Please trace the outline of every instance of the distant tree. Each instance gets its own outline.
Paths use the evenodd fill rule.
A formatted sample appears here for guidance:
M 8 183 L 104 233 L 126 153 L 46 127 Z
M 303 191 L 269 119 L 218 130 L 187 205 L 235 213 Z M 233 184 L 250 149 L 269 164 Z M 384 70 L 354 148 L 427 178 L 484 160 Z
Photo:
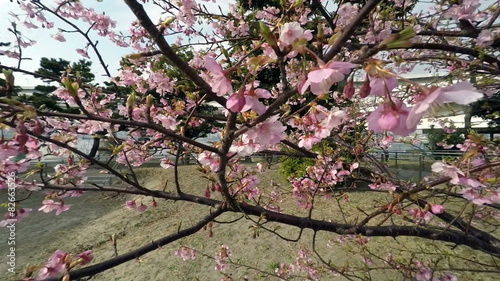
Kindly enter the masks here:
M 500 91 L 489 97 L 485 98 L 471 105 L 471 115 L 473 116 L 480 117 L 488 121 L 490 126 L 500 126 Z
M 1 78 L 0 79 L 0 96 L 1 96 L 7 95 L 3 93 L 6 92 L 7 92 L 7 83 L 5 79 Z M 12 90 L 12 94 L 15 95 L 16 95 L 23 89 L 19 86 L 14 86 Z
M 82 83 L 90 83 L 95 79 L 95 75 L 91 72 L 91 68 L 92 62 L 82 59 L 77 62 L 72 63 L 72 64 L 68 61 L 60 58 L 58 59 L 42 57 L 40 61 L 40 68 L 34 72 L 44 75 L 54 77 L 59 77 L 66 72 L 80 77 Z M 48 83 L 54 80 L 48 79 L 42 79 L 43 81 Z

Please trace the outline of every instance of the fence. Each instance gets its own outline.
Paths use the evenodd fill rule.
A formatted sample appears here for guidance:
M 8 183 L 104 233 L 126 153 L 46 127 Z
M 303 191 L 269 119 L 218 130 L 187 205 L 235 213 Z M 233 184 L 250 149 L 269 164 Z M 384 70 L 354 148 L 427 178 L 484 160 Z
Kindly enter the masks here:
M 442 160 L 453 160 L 459 158 L 463 152 L 446 150 L 440 151 L 384 151 L 380 150 L 369 153 L 374 156 L 389 169 L 392 173 L 396 174 L 399 178 L 406 180 L 420 180 L 431 174 L 431 165 L 437 161 Z M 247 163 L 252 162 L 265 162 L 274 163 L 278 162 L 279 156 L 274 156 L 258 154 L 251 157 L 247 157 L 242 161 Z M 40 160 L 44 163 L 45 173 L 50 173 L 57 164 L 66 164 L 66 158 L 51 157 Z M 88 176 L 90 180 L 105 184 L 110 184 L 112 176 L 108 174 L 91 173 L 93 174 Z M 159 155 L 154 155 L 151 161 L 141 167 L 159 167 L 160 160 L 165 157 L 169 157 L 173 161 L 173 156 Z M 187 156 L 178 161 L 182 165 L 196 164 L 195 162 Z M 113 161 L 111 165 L 113 169 L 123 170 L 126 166 Z
M 417 150 L 413 151 L 377 151 L 370 153 L 373 155 L 382 163 L 383 163 L 393 172 L 398 173 L 401 178 L 404 179 L 420 180 L 431 173 L 431 165 L 437 161 L 454 160 L 460 157 L 464 153 L 461 151 L 439 150 L 434 151 Z

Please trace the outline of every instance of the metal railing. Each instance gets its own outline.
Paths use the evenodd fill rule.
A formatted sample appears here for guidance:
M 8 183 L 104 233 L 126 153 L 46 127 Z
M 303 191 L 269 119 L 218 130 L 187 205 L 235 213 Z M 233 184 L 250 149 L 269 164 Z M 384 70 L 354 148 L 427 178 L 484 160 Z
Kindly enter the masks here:
M 396 172 L 400 172 L 399 174 L 403 175 L 403 178 L 416 179 L 421 180 L 426 175 L 431 173 L 431 166 L 435 161 L 455 160 L 463 155 L 462 151 L 441 150 L 431 151 L 422 150 L 410 151 L 387 151 L 380 150 L 369 153 L 377 158 L 380 162 L 385 164 L 389 168 Z M 416 175 L 409 172 L 416 172 Z

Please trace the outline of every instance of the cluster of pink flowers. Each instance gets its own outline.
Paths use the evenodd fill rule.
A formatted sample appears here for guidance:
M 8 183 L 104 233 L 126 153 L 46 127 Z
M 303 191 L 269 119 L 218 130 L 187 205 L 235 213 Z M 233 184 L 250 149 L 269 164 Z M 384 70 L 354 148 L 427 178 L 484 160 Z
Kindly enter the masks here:
M 61 213 L 70 209 L 71 205 L 64 204 L 64 200 L 55 201 L 51 199 L 47 199 L 42 202 L 43 206 L 38 209 L 39 211 L 43 211 L 44 213 L 48 213 L 55 210 L 57 215 L 61 214 Z
M 118 153 L 118 157 L 116 158 L 116 162 L 118 163 L 127 165 L 129 162 L 132 166 L 137 167 L 141 166 L 144 163 L 151 160 L 153 156 L 146 144 L 142 147 L 137 147 L 134 142 L 134 141 L 131 137 L 125 141 L 123 150 Z
M 294 272 L 295 266 L 292 264 L 286 265 L 288 264 L 281 263 L 278 268 L 275 269 L 275 271 L 276 275 L 277 275 L 284 280 L 288 280 L 286 279 Z
M 129 209 L 139 211 L 137 212 L 142 212 L 146 211 L 148 207 L 141 201 L 142 202 L 138 205 L 137 205 L 135 200 L 129 200 L 125 202 L 125 207 Z M 153 207 L 153 208 L 157 206 L 157 202 L 153 199 L 151 202 L 151 207 Z
M 67 253 L 58 249 L 48 260 L 42 268 L 38 273 L 36 280 L 44 280 L 53 277 L 57 277 L 61 276 L 67 272 L 68 267 L 82 266 L 87 264 L 91 262 L 93 258 L 92 254 L 92 250 L 88 250 L 83 252 L 79 254 L 73 258 Z M 34 278 L 30 280 L 35 280 Z
M 468 177 L 458 168 L 452 165 L 449 165 L 442 162 L 437 162 L 432 165 L 432 171 L 447 177 L 451 178 L 450 183 L 457 185 L 464 186 L 458 193 L 475 204 L 481 205 L 486 204 L 500 203 L 500 188 L 493 186 L 489 187 L 476 179 Z M 471 162 L 477 166 L 484 164 L 484 159 L 478 158 Z M 495 180 L 496 175 L 493 173 L 482 175 L 485 180 L 489 176 Z M 472 142 L 464 142 L 467 143 L 472 144 Z
M 4 216 L 5 219 L 0 221 L 0 227 L 4 227 L 12 223 L 16 223 L 28 216 L 28 214 L 33 210 L 29 208 L 23 208 L 21 209 L 15 210 L 14 212 L 10 212 L 10 211 L 5 213 Z
M 70 184 L 79 185 L 83 183 L 86 179 L 85 174 L 89 166 L 89 163 L 79 163 L 76 165 L 69 165 L 59 164 L 54 167 L 56 174 L 52 178 L 51 183 L 58 185 L 66 185 Z
M 232 253 L 229 248 L 228 246 L 222 245 L 219 250 L 215 253 L 215 259 L 216 263 L 215 270 L 218 271 L 223 271 L 226 269 L 227 265 L 230 260 L 229 257 L 230 257 Z
M 213 171 L 217 171 L 219 168 L 219 158 L 215 153 L 206 151 L 204 151 L 198 155 L 198 160 L 201 165 L 207 166 Z
M 296 266 L 299 271 L 305 272 L 309 275 L 307 276 L 309 280 L 319 280 L 319 273 L 318 269 L 314 264 L 311 258 L 311 253 L 302 247 L 298 252 L 297 254 L 296 261 Z
M 196 250 L 183 246 L 174 252 L 174 255 L 179 257 L 183 259 L 185 261 L 190 260 L 194 260 L 196 257 Z
M 310 90 L 313 94 L 318 95 L 324 94 L 329 92 L 332 85 L 345 79 L 345 75 L 349 74 L 354 67 L 357 67 L 357 65 L 347 62 L 335 61 L 331 61 L 325 64 L 325 63 L 319 60 L 319 69 L 315 69 L 309 72 L 307 76 L 307 79 L 301 87 L 300 91 L 303 95 L 310 86 Z

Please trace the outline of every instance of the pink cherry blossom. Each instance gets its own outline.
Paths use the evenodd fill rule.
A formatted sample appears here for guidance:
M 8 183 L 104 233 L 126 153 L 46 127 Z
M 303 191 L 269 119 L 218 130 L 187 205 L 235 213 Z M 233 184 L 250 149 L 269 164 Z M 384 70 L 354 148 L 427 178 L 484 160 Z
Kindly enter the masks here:
M 278 143 L 285 138 L 285 133 L 286 127 L 278 120 L 279 116 L 275 115 L 269 118 L 265 121 L 260 123 L 253 127 L 248 130 L 246 134 L 243 135 L 243 141 L 248 142 L 252 140 L 259 144 L 264 149 Z
M 441 162 L 437 162 L 433 164 L 432 164 L 431 168 L 433 172 L 438 173 L 444 175 L 442 176 L 450 177 L 451 179 L 450 183 L 457 184 L 459 183 L 459 175 L 465 176 L 464 175 L 464 174 L 461 170 L 454 166 Z
M 20 209 L 13 212 L 9 212 L 5 213 L 4 217 L 7 219 L 0 221 L 0 227 L 4 227 L 12 223 L 16 223 L 28 216 L 28 214 L 33 210 L 28 208 L 22 208 L 24 209 Z
M 160 166 L 165 169 L 166 169 L 170 168 L 174 166 L 174 164 L 171 160 L 167 158 L 164 158 L 160 160 Z
M 321 139 L 328 137 L 333 129 L 338 127 L 344 121 L 347 116 L 347 114 L 343 111 L 337 108 L 333 108 L 328 114 L 326 118 L 322 120 L 318 128 L 315 132 L 317 136 Z
M 407 120 L 409 113 L 409 109 L 404 103 L 399 100 L 395 99 L 393 104 L 388 104 L 386 103 L 382 104 L 369 115 L 367 119 L 368 123 L 368 129 L 375 131 L 373 132 L 391 131 L 398 135 L 407 136 L 416 130 L 416 125 L 411 127 L 407 127 Z
M 384 75 L 385 76 L 378 75 L 374 77 L 369 77 L 370 85 L 370 94 L 377 96 L 383 96 L 392 92 L 392 90 L 398 86 L 398 81 L 396 77 L 392 75 L 388 74 Z
M 483 29 L 479 34 L 477 38 L 477 44 L 478 46 L 487 47 L 491 45 L 494 41 L 495 39 L 495 35 L 493 31 L 488 29 Z
M 222 245 L 219 250 L 215 253 L 215 257 L 216 265 L 215 270 L 217 271 L 221 271 L 225 270 L 229 261 L 229 256 L 232 254 L 228 246 Z
M 430 281 L 432 277 L 432 272 L 429 268 L 422 266 L 417 266 L 420 268 L 418 268 L 416 273 L 415 280 L 420 281 Z
M 66 42 L 66 40 L 64 36 L 63 36 L 61 32 L 56 33 L 55 35 L 51 36 L 56 40 L 60 42 Z
M 428 222 L 432 219 L 433 215 L 432 213 L 421 209 L 412 209 L 408 210 L 408 212 L 415 220 L 415 222 L 419 224 L 423 224 Z
M 142 203 L 138 206 L 137 206 L 136 210 L 140 212 L 142 212 L 146 211 L 147 207 L 145 204 Z
M 232 112 L 239 112 L 243 111 L 244 108 L 246 103 L 245 94 L 244 96 L 243 90 L 241 90 L 236 93 L 232 94 L 227 100 L 226 103 L 226 108 Z
M 62 201 L 58 202 L 55 202 L 54 200 L 48 199 L 50 200 L 46 200 L 42 201 L 43 206 L 38 209 L 39 211 L 43 211 L 44 213 L 48 213 L 54 210 L 56 211 L 56 215 L 58 215 L 65 211 L 69 210 L 69 209 L 71 205 L 64 204 Z
M 231 154 L 232 153 L 237 153 L 238 155 L 243 157 L 252 155 L 254 153 L 259 151 L 261 147 L 255 140 L 254 140 L 246 137 L 241 139 L 234 142 L 230 149 Z
M 174 252 L 175 256 L 181 257 L 184 261 L 190 260 L 194 260 L 196 257 L 196 251 L 190 248 L 184 246 Z
M 479 92 L 468 82 L 460 82 L 454 85 L 442 88 L 437 88 L 429 89 L 428 93 L 424 93 L 418 100 L 414 107 L 411 110 L 406 121 L 407 126 L 408 128 L 415 127 L 426 112 L 436 110 L 444 104 L 453 102 L 459 104 L 464 105 L 472 103 L 482 98 L 483 94 Z
M 484 188 L 485 186 L 485 185 L 475 179 L 462 176 L 461 177 L 460 175 L 458 184 L 459 184 L 475 188 Z
M 444 206 L 436 204 L 429 204 L 431 211 L 434 214 L 441 214 L 444 210 Z
M 446 18 L 450 18 L 454 20 L 474 20 L 481 16 L 476 11 L 480 5 L 479 1 L 477 0 L 466 0 L 458 2 L 462 4 L 456 4 L 450 7 L 447 11 L 442 14 Z
M 135 208 L 136 210 L 136 204 L 135 200 L 129 200 L 125 202 L 125 204 L 126 208 L 134 210 Z
M 217 61 L 211 57 L 206 57 L 204 61 L 204 65 L 207 70 L 212 73 L 213 79 L 209 82 L 213 90 L 217 95 L 222 96 L 226 94 L 233 95 L 233 89 L 230 80 L 226 77 L 227 73 L 225 72 Z
M 304 94 L 306 90 L 310 87 L 311 92 L 316 95 L 324 94 L 328 92 L 333 84 L 342 81 L 345 77 L 345 75 L 349 74 L 352 68 L 356 67 L 358 65 L 347 62 L 335 61 L 331 61 L 326 64 L 319 67 L 319 69 L 313 70 L 308 74 L 308 78 L 301 88 L 301 94 Z
M 56 277 L 61 275 L 66 269 L 66 258 L 68 254 L 60 250 L 57 250 L 49 259 L 48 261 L 43 268 L 39 271 L 38 276 L 38 280 L 43 280 L 47 279 L 51 277 Z
M 441 281 L 458 281 L 458 278 L 455 276 L 449 273 L 444 273 L 442 277 L 438 280 Z
M 93 252 L 92 250 L 88 250 L 83 252 L 76 257 L 79 259 L 81 259 L 80 265 L 85 265 L 91 262 L 93 258 L 92 254 Z
M 497 188 L 497 189 L 493 191 L 494 190 L 490 191 L 490 195 L 491 193 L 489 200 L 493 203 L 497 204 L 500 203 L 500 188 Z
M 396 190 L 397 186 L 390 182 L 385 182 L 387 183 L 382 183 L 378 184 L 374 183 L 367 185 L 371 188 L 369 189 L 376 190 L 389 191 L 393 192 Z
M 284 280 L 286 280 L 288 276 L 289 277 L 291 273 L 293 273 L 295 268 L 293 264 L 288 265 L 281 263 L 279 267 L 275 269 L 275 273 L 281 278 Z
M 161 123 L 164 128 L 171 130 L 175 130 L 177 127 L 177 122 L 174 117 L 163 115 L 165 114 L 158 114 L 152 118 L 157 123 Z
M 76 52 L 85 58 L 91 59 L 90 58 L 87 51 L 83 49 L 76 49 Z
M 204 151 L 198 155 L 198 160 L 202 166 L 203 165 L 207 166 L 213 171 L 217 171 L 219 168 L 219 158 L 215 153 L 207 151 Z
M 244 112 L 250 110 L 252 110 L 259 114 L 263 114 L 266 110 L 266 106 L 261 103 L 258 99 L 266 99 L 271 97 L 271 93 L 268 90 L 260 88 L 253 88 L 259 86 L 259 82 L 256 81 L 252 84 L 247 84 L 245 90 L 244 94 L 245 100 L 245 105 L 241 111 Z
M 301 136 L 300 136 L 298 144 L 299 147 L 303 147 L 307 149 L 311 149 L 312 148 L 314 144 L 318 143 L 322 140 L 320 138 L 311 133 L 307 133 Z
M 296 41 L 302 39 L 309 41 L 311 40 L 313 36 L 312 35 L 311 30 L 304 30 L 298 22 L 289 22 L 284 24 L 281 30 L 279 40 L 283 43 L 287 45 L 291 45 Z

